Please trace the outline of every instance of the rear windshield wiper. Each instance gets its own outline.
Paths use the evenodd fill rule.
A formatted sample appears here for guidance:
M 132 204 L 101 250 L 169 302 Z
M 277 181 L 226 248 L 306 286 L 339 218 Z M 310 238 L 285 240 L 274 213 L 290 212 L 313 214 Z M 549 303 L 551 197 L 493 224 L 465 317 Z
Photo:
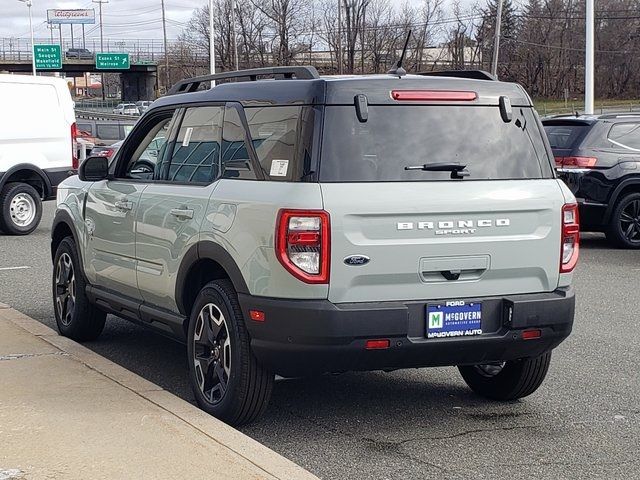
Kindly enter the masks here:
M 418 170 L 425 171 L 442 172 L 451 171 L 451 178 L 462 178 L 470 175 L 466 169 L 466 165 L 464 165 L 457 163 L 447 163 L 441 162 L 439 163 L 429 163 L 421 165 L 409 166 L 405 166 L 404 170 Z

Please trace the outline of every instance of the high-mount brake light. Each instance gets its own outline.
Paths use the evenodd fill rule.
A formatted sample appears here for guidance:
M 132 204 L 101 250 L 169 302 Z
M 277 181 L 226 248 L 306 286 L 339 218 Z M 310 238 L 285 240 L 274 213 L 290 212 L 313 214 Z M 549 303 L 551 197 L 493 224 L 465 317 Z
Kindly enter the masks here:
M 597 158 L 593 157 L 567 156 L 563 157 L 559 156 L 555 158 L 555 162 L 557 167 L 565 168 L 569 169 L 576 168 L 594 168 L 597 163 Z
M 560 273 L 569 273 L 574 269 L 578 261 L 579 255 L 580 232 L 578 208 L 577 204 L 564 204 L 562 211 L 562 225 L 561 250 Z
M 465 101 L 472 101 L 477 99 L 477 93 L 472 91 L 456 91 L 434 90 L 393 90 L 391 93 L 392 98 L 397 101 L 450 101 L 454 102 Z
M 313 284 L 326 284 L 329 280 L 330 248 L 330 218 L 328 212 L 321 210 L 281 210 L 278 215 L 276 230 L 276 254 L 279 261 L 292 275 L 306 283 Z

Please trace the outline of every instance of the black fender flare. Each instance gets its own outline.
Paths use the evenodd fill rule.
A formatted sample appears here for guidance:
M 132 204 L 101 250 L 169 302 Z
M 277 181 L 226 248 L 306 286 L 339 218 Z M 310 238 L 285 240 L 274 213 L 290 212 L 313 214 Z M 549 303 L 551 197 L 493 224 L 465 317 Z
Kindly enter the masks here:
M 604 215 L 604 222 L 608 224 L 610 222 L 613 211 L 621 193 L 624 189 L 632 185 L 637 186 L 640 192 L 640 175 L 638 176 L 633 176 L 622 181 L 618 185 L 614 190 L 611 195 Z
M 238 293 L 248 294 L 249 290 L 240 269 L 230 254 L 220 245 L 212 241 L 204 240 L 192 245 L 184 255 L 176 277 L 175 292 L 175 300 L 181 314 L 185 314 L 184 299 L 182 294 L 184 283 L 191 269 L 199 260 L 206 259 L 212 260 L 216 262 L 225 270 Z
M 51 232 L 51 257 L 53 262 L 55 254 L 53 243 L 54 239 L 54 233 L 60 224 L 65 224 L 69 229 L 71 231 L 74 242 L 78 250 L 78 257 L 82 273 L 84 274 L 84 270 L 83 259 L 77 233 L 73 219 L 67 211 L 63 210 L 58 210 L 55 215 L 52 223 Z
M 33 172 L 37 174 L 41 179 L 43 183 L 45 189 L 44 194 L 45 199 L 52 195 L 53 189 L 50 181 L 47 175 L 38 167 L 32 164 L 17 164 L 10 168 L 0 179 L 0 189 L 2 189 L 7 182 L 10 176 L 14 173 L 21 170 L 28 170 Z

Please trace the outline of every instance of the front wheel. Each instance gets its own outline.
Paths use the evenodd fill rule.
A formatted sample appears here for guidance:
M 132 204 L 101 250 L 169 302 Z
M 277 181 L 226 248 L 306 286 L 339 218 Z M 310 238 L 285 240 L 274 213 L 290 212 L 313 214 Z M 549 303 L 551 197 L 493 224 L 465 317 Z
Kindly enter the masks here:
M 37 191 L 30 185 L 23 183 L 13 182 L 5 185 L 0 193 L 0 229 L 6 233 L 12 235 L 26 235 L 34 231 L 40 222 L 42 215 L 42 201 Z
M 231 425 L 242 425 L 257 419 L 267 407 L 271 394 L 274 379 L 274 375 L 260 364 L 251 351 L 249 336 L 233 285 L 227 280 L 216 280 L 205 285 L 197 296 L 189 321 L 188 336 L 188 359 L 190 383 L 198 405 L 207 412 Z
M 52 290 L 55 315 L 56 321 L 60 334 L 77 341 L 95 340 L 102 333 L 106 320 L 106 313 L 91 304 L 85 292 L 86 284 L 83 273 L 80 267 L 79 255 L 75 243 L 70 236 L 61 241 L 56 251 L 54 259 Z
M 459 370 L 465 382 L 474 392 L 484 397 L 495 400 L 506 401 L 515 400 L 529 395 L 536 391 L 545 379 L 551 361 L 551 351 L 538 357 L 493 364 L 465 366 L 460 366 Z

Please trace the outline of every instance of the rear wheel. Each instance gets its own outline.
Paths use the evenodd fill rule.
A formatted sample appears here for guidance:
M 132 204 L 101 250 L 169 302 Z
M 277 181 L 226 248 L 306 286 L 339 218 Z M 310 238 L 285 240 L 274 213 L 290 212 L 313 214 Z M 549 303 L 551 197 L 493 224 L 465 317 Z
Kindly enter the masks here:
M 188 337 L 188 359 L 190 383 L 198 404 L 204 410 L 231 425 L 239 425 L 251 422 L 260 416 L 267 407 L 271 394 L 274 378 L 273 374 L 258 363 L 251 350 L 249 337 L 235 291 L 229 280 L 218 280 L 209 283 L 203 287 L 195 301 L 189 322 Z
M 73 238 L 68 237 L 63 239 L 58 247 L 54 258 L 53 281 L 53 298 L 56 321 L 59 331 L 63 335 L 78 341 L 94 340 L 102 333 L 105 324 L 106 313 L 100 310 L 90 303 L 85 292 L 86 283 L 80 267 L 78 254 Z
M 0 221 L 0 230 L 11 235 L 26 235 L 34 231 L 40 222 L 42 214 L 42 202 L 39 194 L 32 186 L 24 183 L 13 182 L 5 185 L 0 192 L 0 206 L 1 210 Z
M 640 193 L 632 193 L 626 195 L 618 201 L 612 215 L 607 233 L 607 237 L 612 243 L 621 248 L 636 249 L 640 249 Z
M 518 399 L 529 395 L 536 391 L 545 379 L 551 361 L 551 351 L 538 357 L 493 364 L 466 366 L 460 366 L 459 370 L 465 382 L 474 392 L 489 399 L 505 401 Z

